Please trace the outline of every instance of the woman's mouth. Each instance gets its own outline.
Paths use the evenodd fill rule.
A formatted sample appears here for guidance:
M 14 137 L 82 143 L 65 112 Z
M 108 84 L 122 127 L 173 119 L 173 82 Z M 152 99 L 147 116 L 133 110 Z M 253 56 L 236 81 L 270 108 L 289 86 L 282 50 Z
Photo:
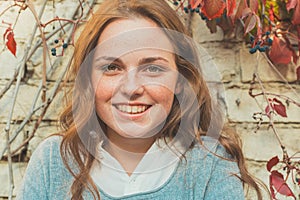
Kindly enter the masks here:
M 127 105 L 123 104 L 118 104 L 114 105 L 118 110 L 124 113 L 129 114 L 137 114 L 145 112 L 145 111 L 151 107 L 151 105 L 131 105 L 125 104 Z

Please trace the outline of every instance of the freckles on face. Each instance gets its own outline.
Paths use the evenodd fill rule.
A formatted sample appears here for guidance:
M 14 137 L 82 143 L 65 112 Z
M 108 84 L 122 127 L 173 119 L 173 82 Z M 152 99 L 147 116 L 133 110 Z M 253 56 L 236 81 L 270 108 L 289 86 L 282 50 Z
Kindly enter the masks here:
M 117 134 L 123 137 L 138 138 L 152 137 L 153 135 L 158 133 L 171 110 L 174 98 L 174 91 L 176 90 L 178 74 L 174 56 L 172 52 L 173 48 L 163 31 L 155 30 L 155 38 L 160 38 L 157 45 L 162 45 L 168 50 L 164 50 L 157 48 L 148 48 L 147 45 L 153 45 L 153 34 L 149 35 L 148 27 L 157 28 L 155 23 L 146 19 L 124 19 L 112 22 L 105 28 L 99 39 L 98 44 L 102 47 L 95 51 L 91 77 L 93 86 L 95 93 L 95 106 L 97 114 L 100 118 L 107 126 L 107 134 Z M 123 30 L 127 30 L 124 34 L 120 34 Z M 141 32 L 141 28 L 147 28 L 147 29 Z

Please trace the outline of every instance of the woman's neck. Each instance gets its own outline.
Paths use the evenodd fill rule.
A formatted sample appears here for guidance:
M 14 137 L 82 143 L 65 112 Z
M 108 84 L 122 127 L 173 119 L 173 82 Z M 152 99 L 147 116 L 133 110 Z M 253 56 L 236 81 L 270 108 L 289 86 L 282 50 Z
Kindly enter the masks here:
M 146 138 L 127 138 L 123 137 L 118 134 L 107 134 L 108 140 L 105 144 L 104 147 L 108 153 L 110 153 L 122 166 L 129 176 L 133 173 L 136 167 L 139 163 L 147 151 L 148 151 L 155 141 L 156 137 Z

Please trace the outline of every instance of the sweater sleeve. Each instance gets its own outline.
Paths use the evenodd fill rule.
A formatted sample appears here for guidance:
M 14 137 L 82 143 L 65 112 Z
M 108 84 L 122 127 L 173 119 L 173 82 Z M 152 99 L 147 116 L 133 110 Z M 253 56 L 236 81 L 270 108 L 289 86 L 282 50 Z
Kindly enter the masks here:
M 53 144 L 55 137 L 49 138 L 42 142 L 37 148 L 32 155 L 29 162 L 24 176 L 16 198 L 18 200 L 23 200 L 34 199 L 45 200 L 49 199 L 49 188 L 50 180 L 49 173 L 50 157 L 52 153 Z
M 228 200 L 244 200 L 245 198 L 244 196 L 243 185 L 241 181 L 238 177 L 240 175 L 239 170 L 237 163 L 226 159 L 231 157 L 226 153 L 224 148 L 220 145 L 218 145 L 217 149 L 217 153 L 222 158 L 215 156 L 215 160 L 213 168 L 211 172 L 211 176 L 206 189 L 205 196 L 204 200 L 213 200 L 217 199 Z

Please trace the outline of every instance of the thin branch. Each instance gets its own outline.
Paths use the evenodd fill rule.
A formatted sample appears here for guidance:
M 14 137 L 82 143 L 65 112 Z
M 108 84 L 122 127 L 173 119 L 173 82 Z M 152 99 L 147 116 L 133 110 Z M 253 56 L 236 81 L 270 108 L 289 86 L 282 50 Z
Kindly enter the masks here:
M 14 132 L 11 138 L 10 139 L 10 143 L 12 143 L 17 136 L 23 129 L 25 126 L 30 120 L 32 116 L 35 112 L 41 108 L 43 108 L 47 107 L 47 104 L 52 102 L 52 98 L 54 98 L 54 96 L 49 98 L 48 99 L 46 102 L 42 103 L 42 105 L 38 107 L 35 106 L 43 86 L 42 82 L 41 81 L 37 94 L 33 103 L 30 111 L 26 117 L 22 122 L 18 128 Z M 48 72 L 47 73 L 47 77 L 51 76 L 51 75 L 59 64 L 62 58 L 61 57 L 55 61 L 54 66 L 57 66 L 49 68 Z M 0 155 L 0 160 L 1 160 L 6 150 L 5 148 L 2 153 Z M 61 81 L 62 77 L 56 81 L 56 85 L 59 85 Z M 74 31 L 73 29 L 71 33 L 68 38 L 73 37 Z M 64 70 L 66 71 L 69 67 L 71 64 L 70 62 L 65 68 Z M 77 11 L 75 9 L 74 13 L 74 17 Z M 92 5 L 94 5 L 94 1 L 92 1 Z M 38 127 L 39 123 L 38 122 L 36 127 Z M 22 143 L 25 144 L 26 144 L 26 142 Z M 62 75 L 65 73 L 64 71 Z M 51 99 L 50 101 L 49 103 L 49 99 Z M 79 8 L 78 6 L 77 9 Z
M 32 49 L 30 53 L 29 52 L 28 60 L 33 56 L 37 49 L 41 46 L 42 42 L 42 40 L 38 40 L 40 41 L 37 41 L 35 45 Z M 60 26 L 59 28 L 57 28 L 46 36 L 46 39 L 47 41 L 52 37 L 59 31 L 61 30 Z M 71 25 L 69 24 L 71 23 L 67 22 L 63 24 L 62 23 L 62 27 L 64 27 L 68 25 Z
M 269 119 L 269 125 L 272 129 L 276 138 L 277 138 L 277 140 L 281 147 L 283 151 L 284 155 L 288 154 L 287 153 L 285 149 L 285 147 L 282 142 L 276 129 L 275 130 L 274 122 L 272 116 L 273 116 L 270 112 Z M 268 105 L 271 109 L 270 102 L 268 101 L 268 97 L 267 97 L 265 89 L 259 76 L 258 73 L 254 73 L 253 76 L 253 81 L 255 81 L 255 79 L 258 81 L 260 88 L 262 92 L 262 94 L 264 98 L 268 104 Z M 254 88 L 250 88 L 249 93 L 249 95 L 253 97 L 254 96 L 252 96 L 250 91 L 254 90 L 252 89 Z
M 12 159 L 11 148 L 9 140 L 10 140 L 9 137 L 9 129 L 5 128 L 6 140 L 7 155 L 8 159 L 8 163 L 9 177 L 9 197 L 8 195 L 9 200 L 13 199 L 12 198 L 14 187 L 13 170 L 12 163 Z
M 5 11 L 6 12 L 11 8 L 15 6 L 19 6 L 15 3 L 9 6 L 4 10 L 0 13 L 0 18 L 4 13 L 5 15 Z
M 47 110 L 55 97 L 58 93 L 58 91 L 60 87 L 60 85 L 67 71 L 71 65 L 73 57 L 70 58 L 69 62 L 62 73 L 61 72 L 61 76 L 58 79 L 55 86 L 54 85 L 54 90 L 52 93 L 52 94 L 45 103 L 42 108 L 42 112 L 39 117 L 36 123 L 35 124 L 32 132 L 27 139 L 23 141 L 17 148 L 12 151 L 12 155 L 16 154 L 19 150 L 23 148 L 34 136 L 39 126 L 42 121 L 43 118 L 46 113 Z
M 12 100 L 12 105 L 10 110 L 9 115 L 6 126 L 6 130 L 8 131 L 8 134 L 10 129 L 10 124 L 12 117 L 14 109 L 15 104 L 16 102 L 16 98 L 17 98 L 20 85 L 22 76 L 20 72 L 17 77 L 17 80 L 15 89 L 14 94 Z M 26 59 L 23 59 L 23 63 L 20 68 L 21 71 L 23 71 L 26 63 Z M 45 0 L 44 3 L 45 5 L 47 1 L 47 0 Z M 36 17 L 37 19 L 39 18 L 37 17 Z
M 13 76 L 10 80 L 1 91 L 0 94 L 0 100 L 4 94 L 8 91 L 14 82 L 20 72 L 20 69 L 25 67 L 26 63 L 31 56 L 28 57 L 28 54 L 30 50 L 30 48 L 34 39 L 35 34 L 37 29 L 38 24 L 36 21 L 35 23 L 32 34 L 27 44 L 27 46 L 24 52 L 23 61 L 17 68 Z M 38 18 L 41 19 L 42 16 L 46 6 L 47 0 L 45 0 L 42 5 L 42 7 L 39 14 Z
M 13 29 L 14 29 L 16 25 L 22 10 L 23 10 L 21 6 L 20 9 L 21 10 L 19 10 L 16 18 L 14 23 L 13 24 L 12 30 Z
M 42 28 L 45 28 L 50 24 L 56 21 L 60 21 L 58 22 L 61 23 L 61 21 L 72 23 L 76 23 L 76 21 L 68 19 L 61 18 L 57 17 L 53 18 L 55 19 L 52 19 L 44 24 L 40 24 Z
M 272 68 L 277 74 L 278 75 L 279 75 L 282 80 L 283 80 L 285 84 L 289 86 L 289 87 L 293 92 L 296 96 L 298 96 L 299 100 L 300 98 L 300 96 L 297 94 L 300 94 L 296 91 L 294 89 L 283 76 L 277 69 L 275 66 L 267 56 L 265 53 L 262 53 L 262 54 Z
M 10 88 L 13 84 L 20 71 L 20 67 L 17 67 L 17 68 L 14 73 L 12 77 L 6 84 L 2 90 L 0 92 L 0 100 L 4 95 Z
M 27 123 L 31 120 L 31 118 L 36 112 L 37 111 L 36 104 L 38 100 L 42 90 L 43 85 L 42 80 L 37 90 L 37 94 L 35 96 L 32 104 L 31 109 L 25 118 L 19 126 L 12 134 L 11 138 L 10 139 L 10 143 L 12 143 L 18 135 L 23 129 Z M 47 72 L 47 76 L 51 76 L 54 71 L 58 66 L 61 61 L 61 57 L 60 59 L 56 59 L 56 60 L 53 65 L 57 67 L 51 67 Z M 0 160 L 1 160 L 6 150 L 6 148 L 4 148 L 0 155 Z M 47 105 L 48 102 L 45 102 L 40 106 L 37 108 L 41 108 Z M 64 71 L 68 69 L 71 66 L 67 65 L 66 66 L 64 70 Z M 57 78 L 56 84 L 60 82 L 62 80 L 58 79 Z
M 283 99 L 291 103 L 292 103 L 297 106 L 300 107 L 300 102 L 298 102 L 289 97 L 285 95 L 278 94 L 269 92 L 264 92 L 266 93 L 260 92 L 262 93 L 253 94 L 252 92 L 251 96 L 254 98 L 258 96 L 263 95 L 275 96 L 279 98 Z

